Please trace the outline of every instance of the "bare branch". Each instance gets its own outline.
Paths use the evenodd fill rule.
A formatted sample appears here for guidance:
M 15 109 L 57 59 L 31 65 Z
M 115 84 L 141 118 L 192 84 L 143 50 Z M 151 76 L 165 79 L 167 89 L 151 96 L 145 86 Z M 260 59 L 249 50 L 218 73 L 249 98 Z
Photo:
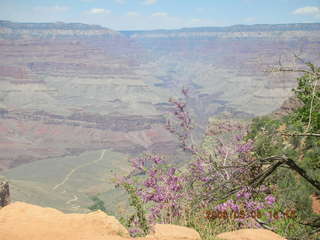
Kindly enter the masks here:
M 305 170 L 301 168 L 291 159 L 287 159 L 285 163 L 293 170 L 295 171 L 306 180 L 312 185 L 320 191 L 320 182 L 315 179 L 314 179 L 307 174 Z
M 309 115 L 309 119 L 307 127 L 305 131 L 305 133 L 307 133 L 311 125 L 312 117 L 311 118 L 312 114 L 314 100 L 316 93 L 316 89 L 318 82 L 319 79 L 317 79 L 314 85 L 313 91 L 312 93 L 312 97 L 310 107 Z
M 309 136 L 316 137 L 320 137 L 320 134 L 316 133 L 283 133 L 280 135 L 285 136 Z
M 318 190 L 320 191 L 320 183 L 318 180 L 314 179 L 307 174 L 305 170 L 301 168 L 291 159 L 285 156 L 272 156 L 267 158 L 263 159 L 260 160 L 261 163 L 272 163 L 265 171 L 261 173 L 253 179 L 248 183 L 248 186 L 256 187 L 264 182 L 267 177 L 274 173 L 277 169 L 278 168 L 284 164 L 288 166 L 289 168 L 290 169 L 296 172 L 308 182 L 312 185 Z M 226 199 L 230 196 L 238 192 L 244 187 L 240 186 L 239 186 L 234 188 L 227 193 L 223 196 L 219 198 L 221 200 Z M 218 199 L 218 198 L 213 197 L 208 201 L 212 201 Z
M 265 70 L 265 72 L 289 72 L 304 73 L 309 74 L 318 78 L 320 77 L 320 73 L 319 72 L 315 72 L 304 69 L 295 69 L 288 67 L 273 67 L 273 68 L 269 70 Z

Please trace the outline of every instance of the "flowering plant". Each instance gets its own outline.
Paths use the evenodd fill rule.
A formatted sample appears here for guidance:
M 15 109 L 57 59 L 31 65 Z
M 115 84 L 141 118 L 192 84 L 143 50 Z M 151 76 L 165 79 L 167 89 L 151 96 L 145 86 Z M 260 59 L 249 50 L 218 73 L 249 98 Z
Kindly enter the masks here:
M 175 108 L 173 115 L 176 121 L 167 121 L 167 130 L 176 135 L 181 144 L 183 150 L 190 153 L 192 159 L 182 171 L 170 165 L 163 156 L 155 154 L 146 154 L 130 161 L 133 171 L 126 177 L 122 179 L 122 184 L 134 185 L 135 193 L 148 211 L 146 218 L 149 225 L 156 223 L 174 223 L 186 218 L 190 213 L 204 209 L 208 209 L 211 205 L 216 211 L 237 212 L 243 211 L 248 212 L 247 216 L 234 219 L 241 225 L 247 226 L 252 223 L 246 220 L 252 219 L 252 214 L 258 210 L 271 208 L 276 201 L 275 197 L 268 192 L 267 187 L 253 188 L 249 183 L 251 178 L 261 172 L 261 166 L 254 164 L 255 160 L 253 153 L 254 141 L 244 139 L 248 131 L 247 126 L 239 121 L 216 120 L 210 124 L 201 144 L 195 144 L 192 138 L 192 132 L 195 128 L 187 109 L 186 101 L 170 99 Z M 132 222 L 137 226 L 141 225 L 142 218 L 133 218 Z M 183 89 L 183 96 L 189 97 L 187 89 Z M 138 228 L 134 227 L 132 232 L 136 234 Z M 227 196 L 227 201 L 221 201 Z M 234 194 L 226 195 L 230 192 Z

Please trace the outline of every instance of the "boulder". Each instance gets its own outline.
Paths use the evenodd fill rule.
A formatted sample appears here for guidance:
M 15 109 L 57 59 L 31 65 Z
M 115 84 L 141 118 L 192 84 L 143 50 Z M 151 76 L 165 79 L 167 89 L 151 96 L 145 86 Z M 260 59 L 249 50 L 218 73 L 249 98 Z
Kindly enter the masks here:
M 179 240 L 201 240 L 199 233 L 193 229 L 181 226 L 166 224 L 156 224 L 153 228 L 153 233 L 147 236 L 147 237 L 156 239 L 157 240 L 174 240 L 172 239 Z
M 128 231 L 113 217 L 107 216 L 103 211 L 98 211 L 87 214 L 65 214 L 55 209 L 36 206 L 20 202 L 15 202 L 5 207 L 0 210 L 0 226 L 1 240 L 54 240 L 61 240 L 65 239 L 72 240 L 83 240 L 87 239 L 94 240 L 119 239 L 123 239 L 120 237 L 129 237 Z
M 235 231 L 231 232 L 228 232 L 217 235 L 217 238 L 223 240 L 286 240 L 286 239 L 271 231 L 263 229 L 242 229 L 240 230 Z
M 0 208 L 5 206 L 9 204 L 10 203 L 10 199 L 9 184 L 7 180 L 5 178 L 1 177 L 0 178 Z
M 98 211 L 86 214 L 65 214 L 55 209 L 49 208 L 45 208 L 21 202 L 16 202 L 3 207 L 0 211 L 0 239 L 3 240 L 87 240 L 127 240 L 131 239 L 127 230 L 117 221 L 115 217 L 109 216 L 102 211 Z M 172 225 L 158 224 L 154 228 L 154 232 L 146 237 L 137 239 L 144 240 L 200 240 L 199 234 L 194 230 L 184 227 Z

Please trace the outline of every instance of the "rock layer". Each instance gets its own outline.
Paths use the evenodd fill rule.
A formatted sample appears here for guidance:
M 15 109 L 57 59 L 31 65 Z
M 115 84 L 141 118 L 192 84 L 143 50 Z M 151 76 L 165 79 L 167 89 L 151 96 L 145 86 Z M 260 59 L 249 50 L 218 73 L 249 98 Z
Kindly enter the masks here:
M 167 99 L 176 95 L 183 85 L 191 90 L 189 105 L 193 115 L 201 119 L 201 125 L 207 123 L 207 117 L 231 112 L 235 117 L 248 117 L 269 113 L 281 105 L 282 101 L 291 94 L 291 88 L 295 86 L 295 76 L 291 75 L 272 77 L 262 72 L 281 58 L 282 64 L 291 63 L 293 52 L 299 52 L 302 46 L 304 51 L 301 57 L 313 62 L 320 59 L 318 55 L 320 24 L 294 24 L 272 25 L 236 26 L 221 28 L 199 28 L 164 31 L 149 31 L 117 32 L 100 26 L 70 23 L 19 23 L 0 21 L 0 131 L 0 171 L 33 161 L 53 157 L 70 155 L 69 149 L 76 149 L 80 152 L 92 149 L 113 148 L 120 145 L 126 145 L 120 149 L 128 153 L 144 150 L 151 151 L 150 146 L 173 142 L 170 137 L 160 138 L 164 129 L 158 126 L 164 122 L 162 115 L 170 110 Z M 55 129 L 55 133 L 49 134 L 45 130 L 36 132 L 32 126 L 39 126 L 43 129 Z M 115 142 L 113 137 L 99 137 L 108 131 L 120 136 Z M 80 138 L 68 139 L 74 132 L 79 133 Z M 151 128 L 153 138 L 144 137 Z M 82 143 L 85 139 L 91 140 L 92 144 Z M 36 133 L 36 142 L 33 138 Z
M 135 56 L 143 54 L 138 48 L 131 46 L 130 40 L 119 33 L 99 26 L 82 24 L 52 23 L 16 23 L 5 21 L 0 21 L 0 153 L 0 171 L 38 160 L 69 155 L 89 150 L 111 148 L 125 153 L 140 152 L 150 147 L 154 144 L 160 145 L 164 142 L 172 142 L 161 125 L 165 123 L 163 118 L 154 105 L 168 100 L 168 95 L 161 99 L 160 89 L 156 91 L 150 84 L 153 80 L 149 73 L 140 68 Z

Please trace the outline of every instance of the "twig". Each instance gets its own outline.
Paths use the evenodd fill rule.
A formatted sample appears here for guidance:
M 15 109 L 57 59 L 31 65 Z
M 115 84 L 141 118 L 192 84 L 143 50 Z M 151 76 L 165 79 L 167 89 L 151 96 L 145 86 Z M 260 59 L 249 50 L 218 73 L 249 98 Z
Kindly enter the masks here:
M 285 163 L 293 170 L 295 171 L 317 189 L 319 192 L 320 190 L 320 182 L 315 179 L 314 179 L 307 174 L 305 170 L 301 168 L 291 159 L 287 159 Z
M 287 67 L 280 67 L 278 68 L 273 68 L 270 70 L 265 70 L 265 72 L 291 72 L 304 73 L 309 74 L 313 76 L 318 78 L 320 77 L 320 73 L 318 72 L 314 72 L 303 69 L 294 69 Z
M 280 165 L 276 167 L 278 167 L 283 164 L 285 164 L 290 167 L 290 169 L 295 171 L 302 177 L 312 185 L 320 191 L 320 182 L 315 179 L 314 179 L 307 174 L 305 170 L 299 167 L 295 162 L 295 161 L 285 156 L 276 156 L 268 158 L 261 160 L 262 161 L 266 161 L 275 160 L 279 161 L 276 163 L 280 163 Z M 268 168 L 267 171 L 265 172 L 268 172 Z M 276 168 L 273 170 L 274 171 Z
M 316 89 L 318 82 L 319 79 L 317 79 L 314 85 L 313 91 L 312 93 L 312 97 L 310 105 L 309 118 L 308 124 L 306 129 L 305 132 L 306 133 L 307 133 L 310 127 L 312 119 L 312 115 L 313 105 L 314 100 L 316 91 Z
M 320 137 L 320 134 L 316 133 L 283 133 L 280 135 L 285 136 L 309 136 L 316 137 Z
M 250 186 L 256 187 L 260 184 L 264 182 L 264 180 L 274 172 L 275 172 L 277 168 L 284 164 L 285 164 L 292 170 L 296 172 L 308 182 L 312 185 L 318 190 L 320 191 L 320 183 L 318 180 L 314 179 L 307 174 L 305 170 L 301 168 L 291 159 L 285 156 L 273 156 L 268 158 L 262 159 L 260 161 L 261 163 L 272 162 L 273 164 L 269 166 L 266 170 L 253 179 L 247 184 Z M 218 198 L 221 200 L 225 199 L 234 194 L 238 192 L 242 189 L 242 186 L 238 186 L 229 191 L 229 192 L 222 197 Z M 216 199 L 217 198 L 212 198 L 208 201 L 212 201 Z
M 268 223 L 266 223 L 261 220 L 257 218 L 254 218 L 254 219 L 262 228 L 272 231 L 273 231 L 275 230 L 266 224 Z

